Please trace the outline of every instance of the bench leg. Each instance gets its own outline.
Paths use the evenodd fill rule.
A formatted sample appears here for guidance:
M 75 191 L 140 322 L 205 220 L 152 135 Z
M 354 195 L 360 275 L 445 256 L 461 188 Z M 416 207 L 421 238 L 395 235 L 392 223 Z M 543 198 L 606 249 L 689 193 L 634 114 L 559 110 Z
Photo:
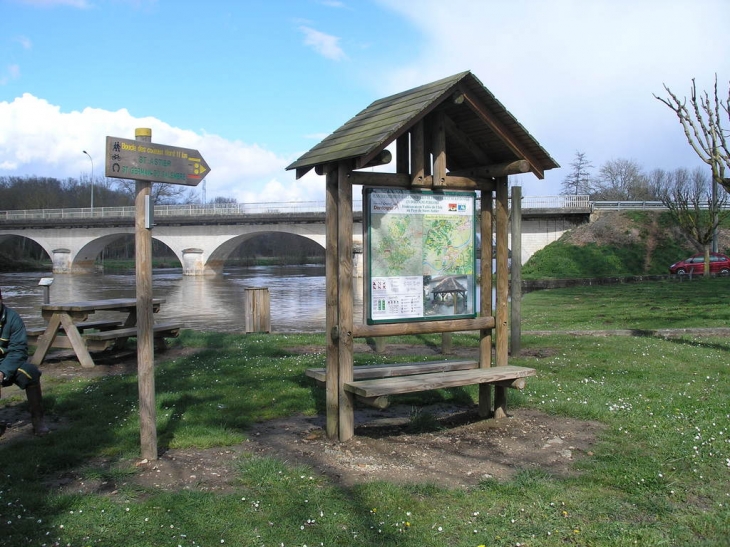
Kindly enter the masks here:
M 51 318 L 44 334 L 40 335 L 38 339 L 38 344 L 34 353 L 30 360 L 31 363 L 37 366 L 41 364 L 45 358 L 58 332 L 61 322 L 59 315 L 54 314 Z
M 491 384 L 481 383 L 483 384 L 479 384 L 479 392 L 478 413 L 481 418 L 488 418 L 492 416 L 492 388 Z
M 499 419 L 507 417 L 506 408 L 507 401 L 506 400 L 506 395 L 507 387 L 495 386 L 494 417 L 495 419 Z
M 90 355 L 84 339 L 83 339 L 70 316 L 64 313 L 60 315 L 63 327 L 67 337 L 77 356 L 81 365 L 85 368 L 92 368 L 96 366 Z

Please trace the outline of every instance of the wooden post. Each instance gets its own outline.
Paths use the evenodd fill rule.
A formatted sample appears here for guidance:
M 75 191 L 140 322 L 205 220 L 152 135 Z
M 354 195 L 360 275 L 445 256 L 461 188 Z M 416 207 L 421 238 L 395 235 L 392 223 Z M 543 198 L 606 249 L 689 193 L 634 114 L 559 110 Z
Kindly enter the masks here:
M 508 364 L 508 278 L 509 274 L 508 267 L 508 181 L 507 177 L 497 177 L 496 182 L 496 210 L 495 214 L 496 226 L 496 312 L 495 339 L 496 351 L 495 358 L 496 366 L 504 366 Z M 495 386 L 494 419 L 506 417 L 506 387 Z
M 405 174 L 409 173 L 409 137 L 407 133 L 396 139 L 396 173 Z
M 436 111 L 433 116 L 431 147 L 433 158 L 433 187 L 443 187 L 446 182 L 446 135 L 444 117 L 444 112 Z
M 353 258 L 353 241 L 352 184 L 349 178 L 351 168 L 349 162 L 341 161 L 338 165 L 337 181 L 338 185 L 338 253 L 339 259 L 338 286 L 339 300 L 338 321 L 339 377 L 338 381 L 339 393 L 339 441 L 346 441 L 354 436 L 354 395 L 344 390 L 344 384 L 353 381 L 353 315 L 354 301 L 352 272 Z
M 326 432 L 329 439 L 337 438 L 339 431 L 339 349 L 338 281 L 339 275 L 338 232 L 338 171 L 335 165 L 328 165 L 326 172 L 326 327 L 326 336 L 327 342 L 326 353 Z
M 433 156 L 433 166 L 432 171 L 434 188 L 443 187 L 446 181 L 446 133 L 445 129 L 444 116 L 442 112 L 435 112 L 433 116 L 433 122 L 431 128 L 431 148 Z M 453 353 L 453 340 L 451 332 L 445 332 L 441 334 L 441 353 L 447 355 Z M 456 309 L 457 295 L 453 294 L 454 302 Z
M 156 460 L 158 456 L 157 447 L 156 413 L 154 362 L 154 346 L 152 288 L 152 243 L 151 228 L 146 228 L 147 207 L 153 207 L 148 201 L 151 194 L 152 182 L 137 180 L 136 185 L 135 208 L 135 254 L 136 270 L 137 346 L 141 457 L 150 460 Z M 138 128 L 134 131 L 136 140 L 146 142 L 151 142 L 152 129 Z
M 258 333 L 262 332 L 267 333 L 271 333 L 270 308 L 270 297 L 268 288 L 245 288 L 243 301 L 244 307 L 244 333 Z
M 410 152 L 411 162 L 411 185 L 419 187 L 424 185 L 426 173 L 425 168 L 425 147 L 424 124 L 422 120 L 415 124 L 411 130 L 411 148 Z
M 492 293 L 493 217 L 493 195 L 491 190 L 481 189 L 480 226 L 481 239 L 480 262 L 480 316 L 485 318 L 493 315 Z M 479 368 L 488 368 L 492 366 L 492 329 L 481 329 L 480 334 Z M 479 384 L 479 402 L 478 409 L 480 417 L 488 417 L 492 415 L 492 388 L 490 384 Z
M 511 299 L 510 334 L 510 354 L 513 356 L 519 355 L 521 348 L 521 299 L 522 295 L 521 288 L 522 281 L 521 270 L 521 226 L 522 220 L 521 203 L 522 195 L 520 186 L 512 186 L 511 211 L 511 263 L 510 267 L 511 285 Z

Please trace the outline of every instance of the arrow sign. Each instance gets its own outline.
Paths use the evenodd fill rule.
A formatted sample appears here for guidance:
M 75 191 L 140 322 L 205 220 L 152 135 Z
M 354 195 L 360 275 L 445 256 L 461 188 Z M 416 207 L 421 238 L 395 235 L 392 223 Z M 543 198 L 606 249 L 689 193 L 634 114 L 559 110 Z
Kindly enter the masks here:
M 198 185 L 209 172 L 210 168 L 198 150 L 170 146 L 149 142 L 106 136 L 106 153 L 105 176 L 110 177 L 193 186 Z

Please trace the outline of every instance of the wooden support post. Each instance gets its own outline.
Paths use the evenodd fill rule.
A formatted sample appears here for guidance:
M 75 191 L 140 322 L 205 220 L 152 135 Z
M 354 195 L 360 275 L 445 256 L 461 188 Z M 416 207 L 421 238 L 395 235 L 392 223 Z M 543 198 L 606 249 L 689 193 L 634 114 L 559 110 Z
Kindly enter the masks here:
M 446 135 L 444 117 L 443 112 L 435 112 L 433 116 L 433 122 L 431 125 L 431 147 L 433 158 L 432 179 L 434 188 L 444 187 L 446 180 Z M 441 353 L 445 355 L 451 354 L 453 350 L 453 338 L 451 332 L 445 332 L 441 334 L 442 341 L 441 346 Z M 454 296 L 455 301 L 457 296 Z
M 146 208 L 154 206 L 149 202 L 151 194 L 152 182 L 137 180 L 135 202 L 135 256 L 136 270 L 137 344 L 138 377 L 141 451 L 141 457 L 150 460 L 156 460 L 158 456 L 157 447 L 154 353 L 153 311 L 152 298 L 152 244 L 151 227 L 147 228 L 145 220 L 147 216 Z M 139 128 L 134 131 L 136 140 L 150 143 L 152 134 L 151 129 Z
M 508 294 L 509 290 L 508 281 L 509 272 L 508 263 L 508 181 L 507 177 L 499 177 L 496 181 L 496 210 L 495 214 L 496 234 L 496 312 L 495 316 L 496 324 L 495 340 L 496 350 L 495 356 L 496 366 L 506 366 L 508 362 Z M 495 406 L 494 415 L 496 419 L 506 417 L 506 387 L 495 387 Z
M 339 352 L 338 279 L 339 265 L 338 242 L 338 172 L 335 165 L 329 165 L 326 171 L 326 318 L 326 432 L 328 439 L 336 439 L 339 432 Z
M 348 441 L 354 434 L 354 397 L 352 393 L 345 391 L 344 385 L 353 380 L 353 315 L 354 301 L 352 272 L 353 260 L 352 254 L 353 248 L 352 236 L 353 232 L 352 191 L 352 185 L 348 176 L 351 169 L 348 162 L 342 161 L 338 164 L 338 245 L 339 265 L 338 286 L 339 300 L 338 320 L 339 376 L 338 380 L 339 398 L 339 441 Z
M 493 191 L 481 189 L 480 229 L 481 238 L 480 261 L 480 317 L 488 317 L 493 315 L 492 292 L 493 218 Z M 480 329 L 480 338 L 479 363 L 480 368 L 488 368 L 492 366 L 492 329 Z M 492 415 L 492 387 L 488 384 L 479 384 L 479 416 L 488 417 Z
M 522 282 L 521 267 L 521 230 L 522 218 L 521 203 L 522 195 L 520 186 L 513 186 L 511 190 L 512 192 L 511 203 L 511 262 L 510 268 L 511 284 L 511 296 L 510 300 L 511 304 L 510 327 L 510 354 L 513 356 L 519 355 L 521 348 L 521 301 L 522 295 L 521 286 Z
M 411 185 L 417 187 L 424 186 L 426 174 L 425 167 L 425 147 L 424 124 L 422 120 L 415 124 L 411 130 Z
M 409 137 L 407 133 L 397 138 L 396 143 L 396 172 L 400 174 L 405 174 L 409 173 Z
M 443 112 L 435 112 L 433 116 L 433 122 L 431 130 L 431 137 L 433 161 L 433 187 L 443 187 L 446 182 L 446 135 L 444 117 Z

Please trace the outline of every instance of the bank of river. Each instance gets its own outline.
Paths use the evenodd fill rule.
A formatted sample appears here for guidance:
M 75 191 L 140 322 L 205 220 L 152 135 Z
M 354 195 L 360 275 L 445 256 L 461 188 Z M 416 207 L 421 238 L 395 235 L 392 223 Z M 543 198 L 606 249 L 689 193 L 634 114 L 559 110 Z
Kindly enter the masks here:
M 325 273 L 323 265 L 299 266 L 258 266 L 246 268 L 226 268 L 224 275 L 211 277 L 183 276 L 180 269 L 154 269 L 153 274 L 153 292 L 155 297 L 166 301 L 158 315 L 157 320 L 181 321 L 189 328 L 205 331 L 230 332 L 243 332 L 243 299 L 246 288 L 268 288 L 270 294 L 272 331 L 277 332 L 321 332 L 325 330 Z M 54 277 L 50 292 L 50 302 L 65 302 L 98 299 L 135 297 L 135 273 L 83 275 L 54 275 L 48 272 L 0 273 L 0 286 L 7 304 L 17 309 L 30 327 L 43 325 L 40 315 L 40 307 L 43 302 L 43 287 L 38 285 L 40 278 Z M 360 279 L 355 285 L 355 317 L 362 316 L 362 288 Z

